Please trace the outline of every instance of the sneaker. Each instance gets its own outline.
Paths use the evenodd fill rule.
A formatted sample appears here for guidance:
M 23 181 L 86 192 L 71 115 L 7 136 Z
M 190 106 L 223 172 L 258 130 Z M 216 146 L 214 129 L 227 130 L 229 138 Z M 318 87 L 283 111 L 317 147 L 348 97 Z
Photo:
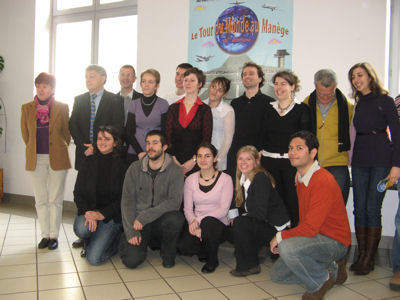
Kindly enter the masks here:
M 390 285 L 389 283 L 390 289 L 397 291 L 400 291 L 400 271 L 395 273 L 390 281 Z
M 319 290 L 314 293 L 305 292 L 302 297 L 302 300 L 321 300 L 326 293 L 335 283 L 335 282 L 331 275 L 329 273 L 329 278 L 323 285 Z
M 236 277 L 243 277 L 251 275 L 260 273 L 261 271 L 261 269 L 259 265 L 257 265 L 257 266 L 245 271 L 239 271 L 235 269 L 231 270 L 230 273 L 232 275 Z

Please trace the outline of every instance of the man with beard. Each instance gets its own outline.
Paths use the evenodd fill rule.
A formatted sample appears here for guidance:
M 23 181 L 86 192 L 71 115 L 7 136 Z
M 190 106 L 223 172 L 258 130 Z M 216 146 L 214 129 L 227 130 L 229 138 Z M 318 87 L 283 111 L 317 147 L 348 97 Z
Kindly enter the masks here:
M 248 62 L 244 64 L 241 75 L 242 81 L 245 88 L 245 93 L 241 96 L 232 100 L 231 105 L 233 107 L 235 115 L 235 130 L 230 150 L 229 150 L 227 158 L 227 173 L 233 178 L 235 178 L 236 170 L 236 153 L 242 146 L 249 145 L 257 146 L 261 135 L 262 123 L 266 108 L 269 102 L 274 101 L 274 99 L 262 93 L 260 89 L 264 84 L 264 73 L 259 65 L 252 62 Z
M 146 136 L 146 156 L 132 164 L 126 172 L 121 203 L 122 220 L 124 229 L 124 235 L 121 240 L 120 251 L 122 262 L 129 268 L 136 268 L 146 259 L 147 245 L 153 249 L 161 249 L 162 264 L 166 269 L 175 266 L 176 245 L 184 223 L 183 213 L 179 211 L 182 202 L 184 178 L 181 168 L 175 164 L 171 156 L 165 152 L 167 148 L 167 141 L 165 136 L 160 130 L 151 130 Z

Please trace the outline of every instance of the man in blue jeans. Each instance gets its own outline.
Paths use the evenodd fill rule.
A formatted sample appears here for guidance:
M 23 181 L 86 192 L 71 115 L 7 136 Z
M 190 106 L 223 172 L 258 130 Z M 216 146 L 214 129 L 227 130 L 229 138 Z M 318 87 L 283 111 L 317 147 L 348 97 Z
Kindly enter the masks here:
M 271 280 L 281 283 L 299 283 L 305 285 L 307 291 L 303 295 L 302 300 L 320 300 L 334 284 L 343 284 L 347 278 L 344 258 L 351 240 L 349 223 L 341 191 L 333 175 L 319 165 L 316 157 L 318 150 L 318 141 L 313 133 L 306 131 L 296 132 L 291 138 L 288 152 L 291 165 L 297 168 L 296 187 L 299 204 L 299 223 L 296 227 L 278 232 L 270 243 L 271 252 L 275 254 L 279 253 L 280 257 L 272 267 L 270 271 Z

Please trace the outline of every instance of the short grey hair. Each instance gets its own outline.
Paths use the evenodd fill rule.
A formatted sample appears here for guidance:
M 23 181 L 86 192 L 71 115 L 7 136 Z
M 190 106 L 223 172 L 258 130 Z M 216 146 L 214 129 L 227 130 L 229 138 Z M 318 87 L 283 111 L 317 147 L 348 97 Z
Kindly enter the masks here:
M 318 71 L 317 71 L 314 76 L 314 82 L 315 86 L 319 81 L 320 84 L 326 88 L 331 86 L 333 84 L 336 86 L 338 82 L 337 83 L 337 78 L 336 74 L 333 70 L 329 69 L 322 69 Z
M 90 71 L 94 71 L 98 73 L 100 75 L 105 77 L 105 79 L 107 79 L 107 75 L 106 71 L 103 67 L 99 65 L 93 64 L 94 65 L 89 65 L 86 69 L 85 71 L 87 72 Z

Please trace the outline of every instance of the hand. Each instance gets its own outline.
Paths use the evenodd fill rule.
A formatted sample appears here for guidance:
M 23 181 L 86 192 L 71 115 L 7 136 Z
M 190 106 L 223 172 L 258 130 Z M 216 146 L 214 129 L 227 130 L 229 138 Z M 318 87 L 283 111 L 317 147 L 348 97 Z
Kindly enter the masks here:
M 146 152 L 142 152 L 138 154 L 138 158 L 140 159 L 144 157 L 146 154 Z
M 196 236 L 196 230 L 199 229 L 199 224 L 197 220 L 195 220 L 190 223 L 192 224 L 189 224 L 189 230 L 190 234 Z
M 143 229 L 143 226 L 136 218 L 133 225 L 133 229 L 134 229 L 138 231 L 139 231 Z
M 202 234 L 201 236 L 202 231 L 200 227 L 199 227 L 195 230 L 194 234 L 195 233 L 194 235 L 200 239 L 201 242 L 202 240 Z
M 400 177 L 400 168 L 398 167 L 393 166 L 390 171 L 389 175 L 387 177 L 392 183 L 392 185 L 397 184 L 397 182 Z
M 278 241 L 277 243 L 276 235 L 270 242 L 270 251 L 274 254 L 279 254 L 278 245 Z
M 86 219 L 84 225 L 84 226 L 88 226 L 89 231 L 91 232 L 95 232 L 97 228 L 97 221 L 92 219 Z
M 84 153 L 85 156 L 89 156 L 94 154 L 93 149 L 94 151 L 94 149 L 92 144 L 84 144 L 85 148 L 86 146 L 87 148 Z
M 139 246 L 141 243 L 141 237 L 137 237 L 135 236 L 128 240 L 128 243 L 132 244 L 130 245 Z
M 85 214 L 85 218 L 88 219 L 99 221 L 101 221 L 105 219 L 104 215 L 101 213 L 97 211 L 87 211 Z
M 229 219 L 229 225 L 232 226 L 233 226 L 234 220 L 235 218 L 231 219 Z
M 196 164 L 196 163 L 193 159 L 189 159 L 191 160 L 186 161 L 182 166 L 184 174 L 185 174 L 193 169 Z

